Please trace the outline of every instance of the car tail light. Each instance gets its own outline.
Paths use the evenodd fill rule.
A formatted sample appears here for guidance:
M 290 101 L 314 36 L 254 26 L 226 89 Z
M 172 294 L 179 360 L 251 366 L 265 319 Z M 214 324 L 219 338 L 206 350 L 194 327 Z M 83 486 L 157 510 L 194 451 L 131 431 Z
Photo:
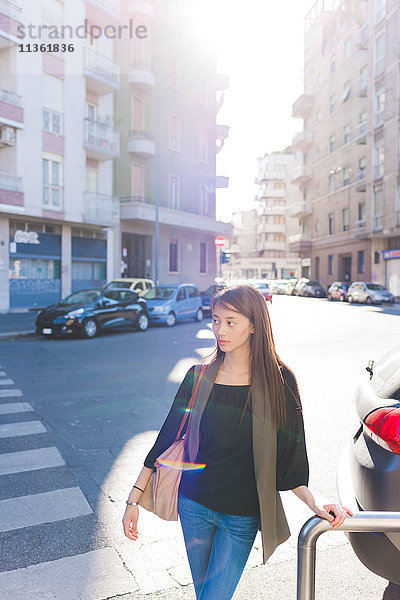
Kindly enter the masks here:
M 400 408 L 384 407 L 386 408 L 380 408 L 371 413 L 365 420 L 365 424 L 372 434 L 373 439 L 396 454 L 400 454 Z M 377 436 L 377 441 L 375 438 Z

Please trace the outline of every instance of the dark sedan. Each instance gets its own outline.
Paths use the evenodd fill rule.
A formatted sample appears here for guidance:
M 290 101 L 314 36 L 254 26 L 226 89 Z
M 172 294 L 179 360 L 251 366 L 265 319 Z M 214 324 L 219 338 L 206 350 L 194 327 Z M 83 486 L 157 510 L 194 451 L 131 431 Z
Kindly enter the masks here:
M 343 453 L 339 464 L 337 481 L 340 500 L 344 505 L 359 511 L 400 511 L 400 343 L 377 361 L 369 361 L 367 369 L 369 373 L 359 385 L 355 394 L 355 405 L 360 424 L 358 430 Z M 348 537 L 355 552 L 364 565 L 382 577 L 400 585 L 400 533 L 347 533 Z
M 206 312 L 210 312 L 210 302 L 213 295 L 225 287 L 223 284 L 213 284 L 206 290 L 200 293 L 203 311 Z
M 36 333 L 44 335 L 62 335 L 79 334 L 87 338 L 94 338 L 99 331 L 124 326 L 135 327 L 139 332 L 147 329 L 149 322 L 146 300 L 140 298 L 136 292 L 124 289 L 101 290 L 95 289 L 76 291 L 61 301 L 56 305 L 52 305 L 46 308 L 39 313 L 36 320 Z

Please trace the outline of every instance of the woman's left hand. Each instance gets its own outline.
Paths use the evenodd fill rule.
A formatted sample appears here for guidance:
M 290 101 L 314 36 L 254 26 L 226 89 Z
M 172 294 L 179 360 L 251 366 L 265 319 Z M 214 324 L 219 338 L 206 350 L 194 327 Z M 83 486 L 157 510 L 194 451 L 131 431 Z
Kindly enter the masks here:
M 344 521 L 347 516 L 354 516 L 351 510 L 343 506 L 336 504 L 327 504 L 322 507 L 323 508 L 316 506 L 313 508 L 316 514 L 322 518 L 328 520 L 333 528 L 339 527 Z M 332 512 L 335 516 L 329 513 Z

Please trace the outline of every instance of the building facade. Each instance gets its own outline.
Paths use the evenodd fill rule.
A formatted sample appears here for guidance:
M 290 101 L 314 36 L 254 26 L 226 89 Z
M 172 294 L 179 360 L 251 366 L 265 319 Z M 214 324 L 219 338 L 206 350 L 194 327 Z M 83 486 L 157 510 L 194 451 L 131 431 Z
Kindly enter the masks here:
M 184 17 L 183 5 L 177 1 L 76 0 L 72 2 L 57 0 L 20 0 L 16 2 L 0 2 L 0 310 L 48 305 L 77 289 L 102 285 L 109 278 L 139 274 L 156 278 L 156 257 L 158 253 L 158 279 L 167 282 L 189 280 L 203 286 L 215 279 L 214 235 L 229 233 L 230 226 L 215 220 L 215 190 L 219 183 L 215 171 L 216 139 L 225 140 L 227 128 L 216 126 L 217 101 L 216 90 L 227 86 L 226 78 L 217 77 L 212 57 L 198 56 L 198 68 L 189 68 L 188 41 L 174 51 L 171 40 L 179 40 L 178 25 Z M 208 88 L 204 95 L 206 108 L 200 102 L 201 92 L 196 88 L 202 70 Z M 122 24 L 127 29 L 117 36 L 113 35 Z M 156 187 L 158 191 L 159 208 L 156 212 Z M 158 229 L 155 224 L 158 211 Z
M 235 224 L 229 263 L 225 264 L 224 273 L 226 278 L 265 278 L 270 279 L 300 277 L 301 263 L 298 253 L 290 250 L 289 241 L 300 234 L 300 227 L 297 212 L 302 199 L 302 192 L 300 186 L 291 182 L 296 171 L 302 163 L 302 154 L 288 150 L 267 154 L 258 160 L 258 174 L 256 180 L 258 187 L 256 195 L 256 208 L 238 213 L 233 220 Z
M 400 27 L 400 4 L 395 0 L 363 0 L 351 2 L 325 1 L 314 3 L 306 19 L 305 44 L 304 92 L 293 105 L 293 116 L 304 119 L 304 129 L 293 138 L 293 148 L 304 153 L 304 161 L 292 182 L 303 186 L 302 210 L 298 213 L 302 228 L 301 235 L 291 240 L 291 248 L 301 253 L 304 275 L 318 279 L 326 286 L 335 280 L 350 281 L 374 281 L 387 286 L 396 296 L 400 296 L 400 263 L 398 259 L 400 244 L 399 143 L 400 78 L 399 59 Z

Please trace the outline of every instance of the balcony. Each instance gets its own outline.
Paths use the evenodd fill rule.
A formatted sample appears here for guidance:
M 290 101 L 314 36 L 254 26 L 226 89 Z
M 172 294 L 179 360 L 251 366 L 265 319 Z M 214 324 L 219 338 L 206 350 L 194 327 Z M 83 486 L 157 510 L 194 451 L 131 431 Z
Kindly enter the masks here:
M 268 182 L 272 180 L 277 180 L 281 181 L 286 179 L 286 168 L 282 169 L 274 168 L 274 165 L 271 164 L 263 173 L 262 175 L 255 180 L 255 184 L 262 184 Z
M 216 126 L 216 139 L 219 140 L 224 140 L 228 137 L 229 133 L 229 126 L 218 124 Z
M 286 242 L 284 241 L 275 241 L 271 240 L 271 241 L 267 239 L 268 240 L 261 240 L 257 242 L 256 243 L 256 249 L 259 251 L 267 250 L 285 251 L 286 247 Z
M 13 175 L 8 173 L 0 172 L 0 204 L 4 204 L 16 206 L 23 206 L 24 202 L 23 187 L 23 182 L 22 178 Z
M 380 179 L 384 177 L 384 162 L 382 162 L 375 165 L 374 164 L 373 171 L 373 179 L 375 180 Z
M 310 181 L 312 177 L 312 172 L 310 168 L 304 166 L 300 166 L 293 170 L 291 182 L 293 184 L 303 185 Z
M 359 36 L 358 45 L 359 49 L 363 50 L 367 50 L 368 46 L 368 24 L 366 23 L 360 28 L 359 32 Z
M 292 142 L 292 146 L 293 150 L 296 150 L 302 152 L 306 152 L 311 145 L 313 141 L 313 136 L 312 132 L 308 131 L 297 132 L 293 137 Z
M 366 219 L 364 218 L 357 220 L 355 223 L 357 229 L 364 229 L 366 226 Z
M 356 177 L 357 182 L 356 187 L 356 191 L 359 192 L 365 192 L 366 190 L 366 169 L 360 169 L 357 174 Z
M 214 217 L 199 214 L 195 209 L 174 209 L 161 202 L 159 209 L 159 223 L 162 224 L 208 232 L 218 235 L 230 236 L 233 230 L 232 224 L 218 221 Z M 155 203 L 153 199 L 138 196 L 134 197 L 120 198 L 121 220 L 131 220 L 155 223 Z
M 289 250 L 295 252 L 307 252 L 311 251 L 312 243 L 309 239 L 308 241 L 303 234 L 299 233 L 292 236 L 289 236 L 288 240 Z
M 314 96 L 310 95 L 302 94 L 296 101 L 292 106 L 292 116 L 295 118 L 304 118 L 308 116 L 313 106 Z
M 132 84 L 138 87 L 144 91 L 147 91 L 155 87 L 155 76 L 153 72 L 150 64 L 143 62 L 135 61 L 129 66 L 128 75 L 128 83 Z
M 88 47 L 85 47 L 85 60 L 84 64 L 86 80 L 86 85 L 87 89 L 96 94 L 101 95 L 109 93 L 119 89 L 119 67 L 109 58 L 102 55 Z
M 215 188 L 228 188 L 229 186 L 229 177 L 223 176 L 216 176 L 215 181 Z
M 87 5 L 87 15 L 88 20 L 94 23 L 98 23 L 107 24 L 107 20 L 113 19 L 113 21 L 119 20 L 120 14 L 120 0 L 85 0 Z
M 119 157 L 120 151 L 120 134 L 119 130 L 106 123 L 99 121 L 94 121 L 89 119 L 85 119 L 84 144 L 87 156 L 96 160 L 107 160 Z
M 153 0 L 130 0 L 128 8 L 129 13 L 134 14 L 146 15 L 151 18 L 155 18 L 155 6 Z
M 363 76 L 364 77 L 359 77 L 358 84 L 358 92 L 357 92 L 359 97 L 365 97 L 367 96 L 368 84 L 368 80 L 367 78 Z
M 260 200 L 278 198 L 286 198 L 286 189 L 282 188 L 278 188 L 268 187 L 266 185 L 262 185 L 258 191 L 256 196 L 256 200 Z
M 359 123 L 356 136 L 356 140 L 357 144 L 366 144 L 367 140 L 368 123 L 366 120 Z
M 18 128 L 23 128 L 24 124 L 24 111 L 22 107 L 22 97 L 15 93 L 8 90 L 0 90 L 0 126 L 5 125 Z
M 278 204 L 271 204 L 269 203 L 264 206 L 263 206 L 259 216 L 280 216 L 284 215 L 286 211 L 286 207 L 284 205 Z
M 21 39 L 17 37 L 18 31 L 18 27 L 22 24 L 21 7 L 15 2 L 11 0 L 0 0 L 0 50 L 7 47 L 21 43 Z
M 300 201 L 288 206 L 288 214 L 290 217 L 294 217 L 299 218 L 312 214 L 312 208 L 310 204 L 304 201 Z
M 94 224 L 113 226 L 119 225 L 120 211 L 120 206 L 118 198 L 108 195 L 88 191 L 84 193 L 84 215 L 83 213 L 84 222 Z
M 136 154 L 144 157 L 155 156 L 155 144 L 154 133 L 147 131 L 133 130 L 129 131 L 128 138 L 128 152 Z
M 262 234 L 263 233 L 274 233 L 285 234 L 286 230 L 286 226 L 285 223 L 270 223 L 260 222 L 256 227 L 256 233 Z

